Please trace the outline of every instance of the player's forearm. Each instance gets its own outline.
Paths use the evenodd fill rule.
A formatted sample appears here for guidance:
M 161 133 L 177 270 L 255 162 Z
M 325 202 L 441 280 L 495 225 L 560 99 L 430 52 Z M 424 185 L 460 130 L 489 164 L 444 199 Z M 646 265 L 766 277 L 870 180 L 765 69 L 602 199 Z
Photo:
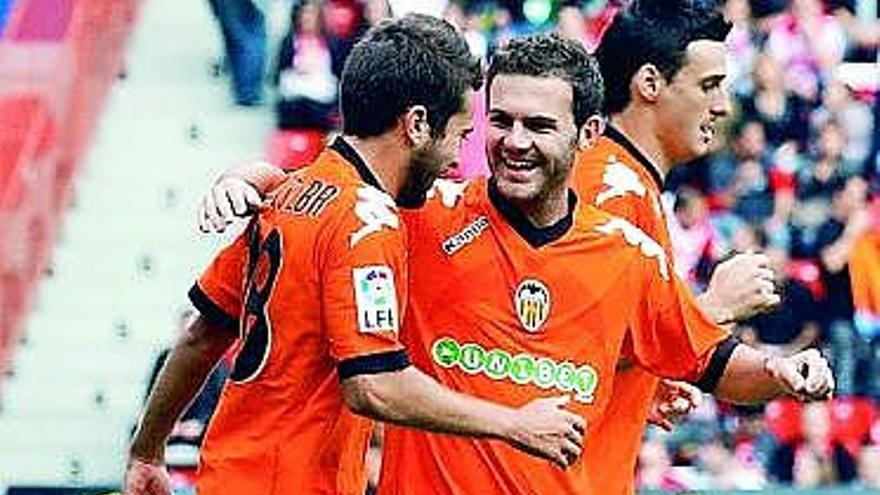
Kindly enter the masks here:
M 250 183 L 262 196 L 285 180 L 286 174 L 283 170 L 265 161 L 254 161 L 233 168 L 227 171 L 221 176 L 220 180 L 230 177 L 239 178 Z
M 355 412 L 380 420 L 396 424 L 443 433 L 481 437 L 506 438 L 507 425 L 512 409 L 449 390 L 411 365 L 402 371 L 354 377 L 342 383 L 347 402 Z
M 714 393 L 716 397 L 729 402 L 740 404 L 745 404 L 765 402 L 787 393 L 783 386 L 769 371 L 767 365 L 768 354 L 743 344 L 736 346 L 718 383 Z
M 177 341 L 165 364 L 149 397 L 142 417 L 130 448 L 131 455 L 145 461 L 162 461 L 165 442 L 177 420 L 198 393 L 215 365 L 234 339 L 235 335 L 228 331 L 209 324 L 201 316 L 192 325 Z

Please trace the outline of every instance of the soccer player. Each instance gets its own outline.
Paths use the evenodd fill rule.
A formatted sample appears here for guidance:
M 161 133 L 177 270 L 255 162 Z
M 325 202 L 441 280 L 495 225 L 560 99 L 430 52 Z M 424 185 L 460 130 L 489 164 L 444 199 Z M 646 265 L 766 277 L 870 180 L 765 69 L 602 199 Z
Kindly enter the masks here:
M 712 2 L 705 4 L 675 0 L 636 3 L 633 7 L 618 14 L 604 36 L 596 54 L 606 86 L 603 109 L 610 121 L 598 145 L 579 154 L 574 171 L 573 187 L 584 200 L 605 211 L 630 221 L 657 241 L 671 260 L 673 254 L 660 198 L 664 178 L 670 168 L 711 152 L 718 121 L 729 114 L 729 99 L 724 87 L 726 54 L 724 41 L 730 28 Z M 689 398 L 688 393 L 674 393 L 682 385 L 665 382 L 657 389 L 659 380 L 639 367 L 627 367 L 619 370 L 608 412 L 600 423 L 592 426 L 585 453 L 606 460 L 602 465 L 588 464 L 596 473 L 598 492 L 612 494 L 634 493 L 634 469 L 641 439 L 654 395 Z M 731 323 L 776 306 L 781 298 L 775 291 L 769 261 L 763 254 L 741 254 L 718 266 L 705 293 L 698 298 L 701 308 L 719 324 Z M 659 420 L 670 427 L 668 418 Z M 687 293 L 685 283 L 677 281 Z
M 270 206 L 258 215 L 240 237 L 218 255 L 189 294 L 202 315 L 174 348 L 150 398 L 132 445 L 125 489 L 127 494 L 170 494 L 162 461 L 164 442 L 176 418 L 192 398 L 216 362 L 242 332 L 235 363 L 202 447 L 197 487 L 199 494 L 266 495 L 276 493 L 361 495 L 365 488 L 364 457 L 373 422 L 364 416 L 435 431 L 502 440 L 565 467 L 578 457 L 585 423 L 581 416 L 560 408 L 569 399 L 554 397 L 508 407 L 451 391 L 411 366 L 397 336 L 407 297 L 405 236 L 391 196 L 417 195 L 422 186 L 413 183 L 436 175 L 454 160 L 461 140 L 470 127 L 469 96 L 481 80 L 479 66 L 462 39 L 446 21 L 416 15 L 379 25 L 353 50 L 343 74 L 341 107 L 345 120 L 344 134 L 307 169 L 288 178 L 278 190 Z
M 408 228 L 411 284 L 410 306 L 401 336 L 414 362 L 451 388 L 513 404 L 556 392 L 568 392 L 574 399 L 571 407 L 590 421 L 601 421 L 611 395 L 616 364 L 621 353 L 654 373 L 692 381 L 732 401 L 760 401 L 787 392 L 811 398 L 826 398 L 834 385 L 826 362 L 814 350 L 787 358 L 770 357 L 739 344 L 709 320 L 674 282 L 670 260 L 658 243 L 627 221 L 604 214 L 569 193 L 570 174 L 576 149 L 588 147 L 600 135 L 601 82 L 594 62 L 577 43 L 545 35 L 513 40 L 493 58 L 488 79 L 489 124 L 487 153 L 494 178 L 465 184 L 439 182 L 426 206 L 403 214 Z M 563 472 L 492 442 L 448 437 L 388 427 L 379 494 L 559 493 L 568 494 L 599 493 L 589 465 L 606 466 L 606 458 L 590 457 Z

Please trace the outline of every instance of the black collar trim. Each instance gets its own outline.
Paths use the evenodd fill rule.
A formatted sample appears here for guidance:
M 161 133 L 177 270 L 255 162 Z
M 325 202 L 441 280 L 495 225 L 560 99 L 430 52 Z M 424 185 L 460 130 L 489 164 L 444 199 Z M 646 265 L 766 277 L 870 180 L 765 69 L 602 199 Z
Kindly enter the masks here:
M 534 248 L 538 248 L 550 243 L 562 237 L 573 226 L 573 216 L 577 201 L 576 195 L 569 189 L 568 194 L 568 211 L 567 215 L 554 224 L 547 227 L 535 227 L 525 215 L 503 197 L 498 190 L 494 180 L 489 180 L 488 193 L 491 203 L 510 224 L 519 235 Z
M 657 168 L 627 137 L 610 124 L 606 126 L 605 135 L 627 150 L 649 173 L 654 180 L 658 188 L 662 190 L 664 185 L 664 181 Z
M 358 152 L 341 136 L 337 136 L 329 147 L 331 149 L 340 154 L 343 158 L 354 166 L 362 180 L 368 184 L 382 191 L 385 190 Z

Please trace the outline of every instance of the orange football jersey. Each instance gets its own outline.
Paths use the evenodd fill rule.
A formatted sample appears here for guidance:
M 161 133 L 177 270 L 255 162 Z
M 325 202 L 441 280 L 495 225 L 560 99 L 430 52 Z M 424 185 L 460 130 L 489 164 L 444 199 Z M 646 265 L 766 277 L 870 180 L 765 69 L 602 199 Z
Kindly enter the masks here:
M 610 398 L 615 368 L 623 350 L 639 364 L 661 375 L 693 380 L 702 376 L 713 350 L 728 336 L 709 322 L 689 313 L 675 286 L 666 252 L 642 231 L 627 222 L 604 213 L 570 196 L 572 214 L 553 226 L 537 230 L 486 181 L 459 184 L 440 181 L 423 209 L 403 212 L 409 238 L 410 272 L 410 299 L 401 337 L 414 364 L 452 389 L 516 407 L 539 397 L 569 395 L 569 408 L 585 417 L 590 425 L 600 419 Z M 387 426 L 379 495 L 429 494 L 448 495 L 495 494 L 599 494 L 587 466 L 595 460 L 585 456 L 566 471 L 513 449 L 503 442 L 430 434 L 416 430 Z
M 400 370 L 410 363 L 396 337 L 407 296 L 405 234 L 391 197 L 380 190 L 378 183 L 355 151 L 340 137 L 309 167 L 291 175 L 270 197 L 270 205 L 256 216 L 245 233 L 219 254 L 191 291 L 191 300 L 209 321 L 242 329 L 238 354 L 202 448 L 197 484 L 199 494 L 320 494 L 363 495 L 365 488 L 364 458 L 373 421 L 353 414 L 345 407 L 338 380 L 361 373 Z
M 604 211 L 627 220 L 642 230 L 661 245 L 670 263 L 669 270 L 679 288 L 679 297 L 688 306 L 691 314 L 701 314 L 690 289 L 674 273 L 672 268 L 673 252 L 660 200 L 662 179 L 653 164 L 622 134 L 613 127 L 607 126 L 605 134 L 593 148 L 578 154 L 571 186 L 584 201 Z M 609 403 L 607 413 L 591 429 L 592 435 L 586 440 L 584 458 L 604 459 L 601 464 L 591 464 L 586 467 L 594 470 L 598 493 L 615 495 L 632 494 L 635 490 L 635 469 L 649 410 L 659 379 L 639 367 L 620 369 L 614 379 L 614 393 Z

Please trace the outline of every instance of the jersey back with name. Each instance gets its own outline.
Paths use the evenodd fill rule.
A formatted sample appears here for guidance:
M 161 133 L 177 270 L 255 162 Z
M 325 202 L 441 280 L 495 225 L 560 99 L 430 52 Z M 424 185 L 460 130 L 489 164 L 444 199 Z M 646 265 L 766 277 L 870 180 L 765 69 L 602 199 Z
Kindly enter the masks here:
M 202 450 L 198 486 L 199 494 L 274 494 L 285 493 L 362 495 L 365 485 L 364 456 L 373 422 L 349 412 L 342 399 L 339 380 L 345 369 L 356 374 L 356 368 L 371 360 L 388 360 L 392 368 L 405 357 L 396 335 L 406 295 L 405 234 L 391 197 L 363 182 L 355 168 L 335 151 L 325 151 L 312 166 L 292 174 L 272 195 L 269 206 L 258 214 L 244 233 L 218 255 L 191 292 L 200 311 L 239 326 L 241 337 L 232 375 L 226 385 Z

